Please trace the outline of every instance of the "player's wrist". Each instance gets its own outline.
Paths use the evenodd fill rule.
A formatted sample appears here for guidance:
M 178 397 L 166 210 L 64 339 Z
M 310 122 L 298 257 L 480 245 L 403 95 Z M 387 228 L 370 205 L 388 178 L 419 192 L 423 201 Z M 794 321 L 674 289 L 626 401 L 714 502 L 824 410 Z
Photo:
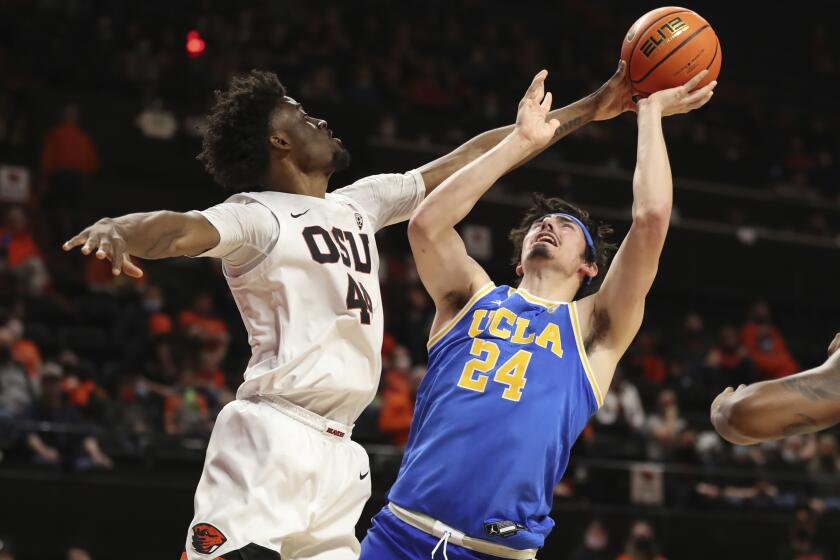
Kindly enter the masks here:
M 650 115 L 661 118 L 663 115 L 663 107 L 661 102 L 657 96 L 652 96 L 638 101 L 637 105 L 638 119 Z

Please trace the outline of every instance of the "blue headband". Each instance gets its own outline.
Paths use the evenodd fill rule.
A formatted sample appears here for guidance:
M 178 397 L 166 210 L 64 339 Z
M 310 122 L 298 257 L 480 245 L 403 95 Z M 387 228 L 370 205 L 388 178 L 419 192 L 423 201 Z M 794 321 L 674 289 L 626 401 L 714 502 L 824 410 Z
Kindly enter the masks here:
M 591 253 L 592 259 L 595 260 L 597 254 L 593 240 L 590 233 L 585 225 L 575 216 L 565 213 L 553 213 L 545 216 L 542 218 L 553 217 L 560 217 L 568 219 L 579 226 L 585 238 L 587 245 L 587 247 Z M 584 284 L 588 286 L 592 282 L 592 277 L 587 276 Z

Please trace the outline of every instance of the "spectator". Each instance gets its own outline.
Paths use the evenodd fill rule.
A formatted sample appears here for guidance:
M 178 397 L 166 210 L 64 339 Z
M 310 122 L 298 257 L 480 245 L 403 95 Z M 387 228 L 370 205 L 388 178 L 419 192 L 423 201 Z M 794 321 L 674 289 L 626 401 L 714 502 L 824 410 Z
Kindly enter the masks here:
M 666 460 L 673 457 L 679 450 L 683 443 L 681 436 L 686 427 L 686 420 L 681 417 L 676 395 L 673 390 L 667 389 L 661 391 L 658 396 L 656 412 L 648 418 L 647 428 L 648 438 L 648 458 L 657 461 Z
M 409 431 L 413 415 L 414 403 L 413 385 L 409 371 L 411 367 L 411 360 L 408 349 L 402 346 L 397 346 L 393 351 L 390 358 L 390 366 L 383 375 L 382 382 L 382 402 L 379 419 L 379 430 L 389 437 L 391 443 L 398 446 L 403 446 L 407 443 Z
M 11 348 L 15 337 L 7 327 L 0 327 L 0 415 L 11 417 L 19 417 L 31 407 L 35 401 L 37 395 L 35 382 L 20 364 L 13 360 Z
M 618 556 L 616 560 L 666 560 L 665 556 L 659 554 L 659 546 L 656 541 L 653 529 L 651 525 L 644 521 L 638 521 L 633 524 L 627 540 L 624 553 Z
M 611 557 L 608 553 L 609 541 L 609 534 L 606 528 L 600 520 L 594 519 L 587 527 L 584 534 L 582 543 L 570 554 L 570 560 L 607 560 Z
M 199 360 L 202 368 L 214 368 L 218 366 L 226 354 L 229 342 L 229 337 L 226 323 L 217 316 L 214 309 L 213 295 L 206 291 L 200 291 L 193 297 L 193 304 L 190 309 L 182 311 L 179 316 L 179 326 L 186 336 L 199 342 L 201 347 Z
M 56 430 L 42 433 L 30 432 L 27 438 L 27 444 L 31 452 L 35 464 L 57 468 L 64 466 L 76 470 L 87 470 L 91 468 L 113 468 L 113 462 L 101 449 L 96 438 L 90 435 L 79 435 L 84 427 L 78 410 L 67 403 L 63 393 L 61 371 L 49 367 L 43 373 L 41 383 L 41 396 L 30 409 L 28 419 L 39 423 L 44 422 L 56 424 Z
M 754 380 L 753 368 L 749 351 L 742 343 L 735 328 L 729 325 L 721 328 L 716 346 L 711 349 L 707 357 L 707 365 L 718 372 L 720 381 L 717 385 L 729 385 L 736 387 L 741 384 L 747 384 Z
M 641 331 L 636 338 L 633 349 L 629 358 L 629 362 L 632 366 L 648 384 L 655 386 L 660 386 L 665 382 L 666 376 L 666 361 L 657 348 L 658 342 L 657 336 L 652 331 Z
M 24 326 L 18 319 L 12 319 L 5 325 L 12 337 L 12 342 L 11 351 L 13 359 L 24 367 L 31 378 L 38 379 L 43 362 L 40 350 L 36 344 L 31 340 L 24 338 Z
M 0 231 L 0 269 L 7 268 L 16 281 L 20 293 L 36 296 L 42 294 L 50 282 L 50 277 L 40 251 L 29 229 L 27 215 L 20 206 L 11 206 L 6 213 L 4 226 Z
M 186 371 L 181 374 L 178 388 L 169 395 L 165 401 L 164 418 L 164 424 L 166 432 L 171 435 L 202 436 L 209 434 L 211 427 L 210 410 L 207 399 L 202 395 L 195 380 L 195 376 L 190 371 Z
M 833 476 L 840 472 L 840 450 L 838 450 L 837 438 L 833 434 L 827 433 L 818 435 L 815 455 L 811 460 L 809 464 L 809 472 Z
M 603 404 L 595 416 L 593 454 L 604 456 L 635 458 L 643 455 L 646 418 L 640 394 L 635 385 L 626 379 L 620 367 L 615 372 L 609 392 L 605 395 Z
M 764 302 L 758 302 L 753 305 L 748 322 L 744 325 L 741 331 L 741 340 L 749 352 L 758 374 L 762 379 L 773 379 L 787 376 L 799 370 L 799 366 L 792 356 L 780 331 L 772 322 L 769 306 Z
M 45 207 L 55 211 L 61 222 L 59 236 L 65 240 L 75 233 L 72 212 L 81 207 L 88 201 L 86 191 L 90 177 L 99 171 L 100 165 L 99 157 L 91 137 L 79 126 L 80 112 L 78 105 L 70 103 L 62 109 L 60 122 L 46 133 L 41 160 L 41 168 L 44 202 Z

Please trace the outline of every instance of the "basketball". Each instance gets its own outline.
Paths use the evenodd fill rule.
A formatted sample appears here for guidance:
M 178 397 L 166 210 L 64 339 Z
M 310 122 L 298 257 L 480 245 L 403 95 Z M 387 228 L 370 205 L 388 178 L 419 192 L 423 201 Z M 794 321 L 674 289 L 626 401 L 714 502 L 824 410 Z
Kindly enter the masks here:
M 720 43 L 715 32 L 707 21 L 694 11 L 674 6 L 659 8 L 646 13 L 633 24 L 626 35 L 622 45 L 621 58 L 626 62 L 628 75 L 633 89 L 640 95 L 645 96 L 660 90 L 682 85 L 703 69 L 709 69 L 708 74 L 697 87 L 701 87 L 716 79 L 720 72 L 722 56 Z

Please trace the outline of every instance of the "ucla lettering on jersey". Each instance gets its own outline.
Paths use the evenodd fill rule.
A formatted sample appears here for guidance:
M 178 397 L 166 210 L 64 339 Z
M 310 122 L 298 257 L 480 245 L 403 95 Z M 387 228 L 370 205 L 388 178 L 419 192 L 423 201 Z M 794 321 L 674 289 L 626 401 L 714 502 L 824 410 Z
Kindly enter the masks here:
M 540 548 L 554 524 L 550 516 L 554 488 L 567 468 L 571 447 L 603 399 L 585 353 L 575 303 L 554 302 L 533 296 L 524 290 L 489 284 L 476 293 L 464 308 L 429 340 L 429 367 L 418 391 L 414 418 L 398 478 L 389 493 L 389 499 L 399 506 L 431 516 L 472 537 L 493 541 L 516 549 Z

